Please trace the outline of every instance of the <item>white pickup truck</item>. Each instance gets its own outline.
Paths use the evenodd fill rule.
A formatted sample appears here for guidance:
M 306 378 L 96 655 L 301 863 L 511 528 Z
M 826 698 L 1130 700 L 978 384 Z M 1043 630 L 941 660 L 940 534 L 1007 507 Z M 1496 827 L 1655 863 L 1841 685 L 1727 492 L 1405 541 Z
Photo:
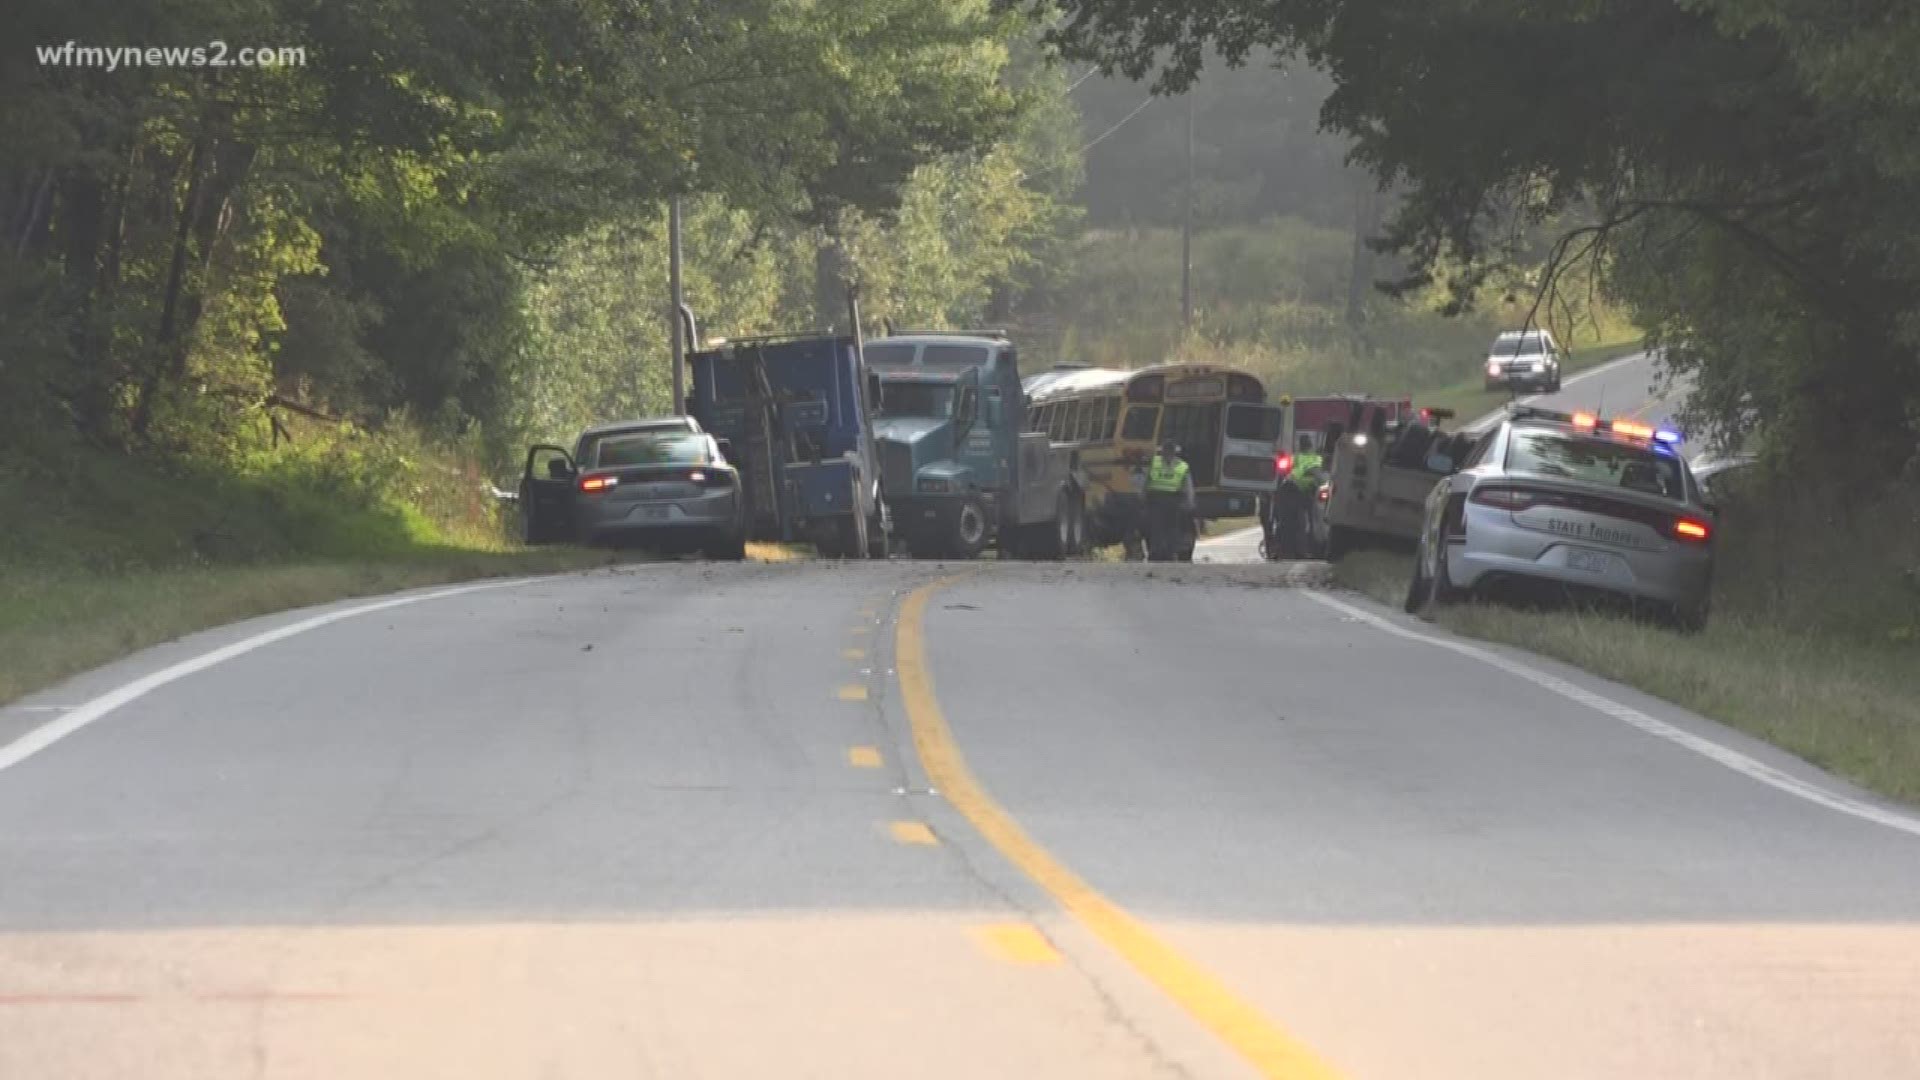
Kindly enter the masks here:
M 1370 543 L 1409 544 L 1417 541 L 1422 525 L 1426 500 L 1434 485 L 1456 470 L 1476 442 L 1477 436 L 1442 431 L 1439 423 L 1453 417 L 1451 409 L 1422 409 L 1419 420 L 1404 424 L 1373 423 L 1368 429 L 1341 433 L 1330 448 L 1331 458 L 1324 510 L 1327 556 L 1331 561 Z

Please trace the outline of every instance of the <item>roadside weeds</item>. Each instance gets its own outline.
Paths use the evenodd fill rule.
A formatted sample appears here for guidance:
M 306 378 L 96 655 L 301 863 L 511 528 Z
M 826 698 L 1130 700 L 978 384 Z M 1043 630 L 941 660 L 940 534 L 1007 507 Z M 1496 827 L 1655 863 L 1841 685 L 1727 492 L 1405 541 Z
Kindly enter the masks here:
M 1462 635 L 1527 649 L 1631 686 L 1765 740 L 1868 789 L 1911 803 L 1920 803 L 1920 660 L 1910 645 L 1807 634 L 1802 629 L 1741 614 L 1717 615 L 1704 633 L 1688 636 L 1616 614 L 1559 606 L 1539 611 L 1477 601 L 1441 610 L 1436 624 Z M 1353 554 L 1335 566 L 1336 583 L 1397 608 L 1403 600 L 1412 564 L 1408 555 L 1368 550 Z

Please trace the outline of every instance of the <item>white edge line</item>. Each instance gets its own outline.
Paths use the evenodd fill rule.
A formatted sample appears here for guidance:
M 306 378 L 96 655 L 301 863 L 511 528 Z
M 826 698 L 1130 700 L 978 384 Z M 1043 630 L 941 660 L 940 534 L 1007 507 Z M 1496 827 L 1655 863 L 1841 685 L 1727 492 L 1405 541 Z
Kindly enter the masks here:
M 148 674 L 71 709 L 58 719 L 33 729 L 0 748 L 0 772 L 17 765 L 129 703 L 165 685 L 256 649 L 348 618 L 397 607 L 474 592 L 526 584 L 538 578 L 519 578 L 465 585 L 367 603 L 321 614 L 238 641 Z
M 1508 657 L 1474 645 L 1408 629 L 1362 609 L 1320 593 L 1306 591 L 1308 598 L 1397 636 L 1421 642 L 1480 661 L 1642 731 L 1675 744 L 1770 787 L 1834 811 L 1920 837 L 1920 819 L 1827 790 L 1714 741 L 1688 731 Z

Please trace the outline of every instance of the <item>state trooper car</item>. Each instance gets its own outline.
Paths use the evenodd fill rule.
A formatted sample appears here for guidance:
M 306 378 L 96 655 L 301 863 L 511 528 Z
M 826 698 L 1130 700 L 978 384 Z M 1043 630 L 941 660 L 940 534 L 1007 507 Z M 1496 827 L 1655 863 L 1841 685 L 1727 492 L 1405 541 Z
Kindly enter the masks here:
M 1457 472 L 1435 486 L 1428 500 L 1405 606 L 1414 613 L 1502 583 L 1543 582 L 1578 593 L 1607 594 L 1655 610 L 1674 625 L 1690 631 L 1702 628 L 1707 620 L 1716 528 L 1714 513 L 1677 448 L 1681 435 L 1628 420 L 1517 407 L 1473 447 Z

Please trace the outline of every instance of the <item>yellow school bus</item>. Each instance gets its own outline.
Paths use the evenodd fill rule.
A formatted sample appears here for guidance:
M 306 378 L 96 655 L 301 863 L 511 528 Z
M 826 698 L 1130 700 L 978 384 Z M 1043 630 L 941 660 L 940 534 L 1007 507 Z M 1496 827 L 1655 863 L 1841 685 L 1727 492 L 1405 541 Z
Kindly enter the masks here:
M 1027 430 L 1047 433 L 1052 443 L 1074 447 L 1087 478 L 1088 540 L 1096 546 L 1121 542 L 1130 523 L 1139 521 L 1139 476 L 1162 439 L 1176 440 L 1190 469 L 1201 518 L 1251 516 L 1276 480 L 1276 445 L 1282 434 L 1283 410 L 1266 405 L 1266 390 L 1258 378 L 1244 371 L 1223 365 L 1178 363 L 1128 371 L 1064 365 L 1025 379 Z

